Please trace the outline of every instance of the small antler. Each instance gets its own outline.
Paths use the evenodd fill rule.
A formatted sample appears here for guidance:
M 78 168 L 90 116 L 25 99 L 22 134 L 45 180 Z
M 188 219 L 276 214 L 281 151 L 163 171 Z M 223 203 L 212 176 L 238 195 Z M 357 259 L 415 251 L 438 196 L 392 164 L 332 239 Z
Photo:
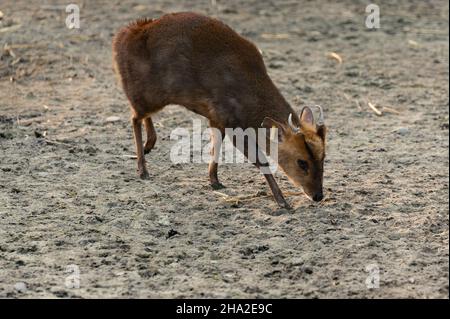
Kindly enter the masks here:
M 292 114 L 291 112 L 288 118 L 288 123 L 290 127 L 293 131 L 294 133 L 298 133 L 300 131 L 299 127 L 295 126 L 292 121 Z
M 318 125 L 321 126 L 319 125 L 324 125 L 324 119 L 323 110 L 321 106 L 317 105 L 315 105 L 316 109 L 317 107 L 319 111 L 319 118 L 317 122 Z

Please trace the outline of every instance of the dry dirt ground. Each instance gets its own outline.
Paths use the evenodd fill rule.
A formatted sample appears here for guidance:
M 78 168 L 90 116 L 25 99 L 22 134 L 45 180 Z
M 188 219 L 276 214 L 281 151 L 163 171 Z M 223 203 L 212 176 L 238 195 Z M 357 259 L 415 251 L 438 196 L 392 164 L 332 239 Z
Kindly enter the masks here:
M 81 28 L 73 31 L 65 27 L 65 1 L 2 0 L 0 27 L 0 297 L 117 297 L 121 298 L 172 297 L 379 298 L 385 297 L 448 298 L 449 254 L 448 238 L 449 188 L 448 1 L 379 1 L 381 24 L 377 31 L 365 28 L 366 1 L 216 1 L 160 1 L 77 1 L 81 9 Z M 191 128 L 195 115 L 178 106 L 169 106 L 155 117 L 158 139 L 156 147 L 147 157 L 151 180 L 144 181 L 137 179 L 128 105 L 111 68 L 111 38 L 119 27 L 140 16 L 155 17 L 174 11 L 194 11 L 214 15 L 257 44 L 262 51 L 272 79 L 298 111 L 303 104 L 323 105 L 329 132 L 325 177 L 326 200 L 316 205 L 303 196 L 287 196 L 294 210 L 278 210 L 262 177 L 251 164 L 221 165 L 218 173 L 226 187 L 221 193 L 250 199 L 230 203 L 209 188 L 206 164 L 172 164 L 169 159 L 171 131 L 176 127 Z M 281 173 L 276 177 L 285 193 L 297 191 Z M 365 281 L 375 276 L 379 269 L 379 288 L 368 289 Z M 73 282 L 78 268 L 81 287 L 71 289 Z M 379 117 L 368 107 L 369 101 L 384 113 Z M 329 54 L 333 51 L 342 58 L 342 65 Z M 120 117 L 118 121 L 106 121 L 112 116 Z

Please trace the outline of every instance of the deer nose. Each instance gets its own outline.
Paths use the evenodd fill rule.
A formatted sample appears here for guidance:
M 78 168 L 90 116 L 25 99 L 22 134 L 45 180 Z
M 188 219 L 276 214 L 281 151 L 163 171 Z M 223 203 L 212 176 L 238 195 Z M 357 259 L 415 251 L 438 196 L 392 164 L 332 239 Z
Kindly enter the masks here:
M 321 192 L 319 193 L 318 193 L 313 196 L 313 200 L 317 202 L 320 202 L 323 198 L 323 193 Z

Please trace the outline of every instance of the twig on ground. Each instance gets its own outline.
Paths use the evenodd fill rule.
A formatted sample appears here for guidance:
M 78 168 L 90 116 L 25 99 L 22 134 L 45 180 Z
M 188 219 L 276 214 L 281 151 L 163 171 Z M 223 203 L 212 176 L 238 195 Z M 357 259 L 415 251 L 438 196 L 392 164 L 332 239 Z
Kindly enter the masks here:
M 342 93 L 345 99 L 349 102 L 355 101 L 354 102 L 356 105 L 359 111 L 362 111 L 362 108 L 359 101 L 357 99 L 353 99 L 348 95 L 346 93 Z
M 375 105 L 370 102 L 368 102 L 368 105 L 373 111 L 377 116 L 382 116 L 382 112 L 378 109 L 375 106 Z
M 290 35 L 288 34 L 270 34 L 264 33 L 260 35 L 262 36 L 261 37 L 265 39 L 286 39 L 290 37 Z
M 0 33 L 12 32 L 18 29 L 23 25 L 19 24 L 16 24 L 18 25 L 14 25 L 9 27 L 0 28 Z
M 334 52 L 329 52 L 328 55 L 328 57 L 335 59 L 339 64 L 342 64 L 343 62 L 343 60 L 341 56 Z
M 398 115 L 402 113 L 392 108 L 387 107 L 383 107 L 382 110 L 382 112 L 395 114 Z
M 72 147 L 75 146 L 71 144 L 58 141 L 49 139 L 44 137 L 45 138 L 41 138 L 44 140 L 49 144 L 60 145 Z
M 136 155 L 132 155 L 124 154 L 120 156 L 126 158 L 131 159 L 137 159 L 137 156 Z
M 221 196 L 224 201 L 227 202 L 237 203 L 247 201 L 252 201 L 257 199 L 264 198 L 272 197 L 272 194 L 264 195 L 261 194 L 249 195 L 232 196 L 216 191 L 213 192 L 220 196 Z M 288 196 L 296 196 L 301 195 L 304 193 L 300 192 L 285 192 L 284 194 Z

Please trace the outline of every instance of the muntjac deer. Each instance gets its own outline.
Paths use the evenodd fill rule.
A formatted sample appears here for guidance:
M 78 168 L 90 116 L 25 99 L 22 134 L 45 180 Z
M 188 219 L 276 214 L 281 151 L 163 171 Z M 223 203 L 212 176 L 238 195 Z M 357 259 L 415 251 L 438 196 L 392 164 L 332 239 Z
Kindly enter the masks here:
M 306 195 L 315 201 L 320 201 L 324 198 L 322 189 L 326 131 L 321 107 L 319 121 L 316 123 L 311 109 L 305 106 L 298 116 L 278 90 L 268 75 L 260 52 L 256 46 L 236 33 L 229 27 L 218 20 L 194 13 L 176 13 L 165 15 L 158 19 L 144 19 L 133 22 L 119 31 L 113 41 L 113 56 L 115 67 L 121 79 L 122 85 L 131 106 L 134 138 L 136 146 L 138 173 L 145 180 L 148 176 L 144 155 L 151 151 L 156 141 L 156 135 L 151 116 L 169 104 L 181 105 L 192 111 L 209 119 L 209 125 L 223 134 L 211 135 L 213 143 L 212 158 L 220 152 L 220 146 L 226 128 L 257 128 L 261 126 L 268 128 L 276 127 L 278 131 L 278 165 L 295 185 L 302 187 Z M 280 207 L 289 207 L 272 174 L 265 172 L 264 174 L 276 201 Z M 218 163 L 213 158 L 209 164 L 209 176 L 211 185 L 215 188 L 221 187 L 217 174 Z M 145 126 L 147 138 L 144 146 L 142 138 L 142 122 Z M 254 163 L 259 169 L 263 167 L 262 160 Z M 247 156 L 245 148 L 242 152 Z

